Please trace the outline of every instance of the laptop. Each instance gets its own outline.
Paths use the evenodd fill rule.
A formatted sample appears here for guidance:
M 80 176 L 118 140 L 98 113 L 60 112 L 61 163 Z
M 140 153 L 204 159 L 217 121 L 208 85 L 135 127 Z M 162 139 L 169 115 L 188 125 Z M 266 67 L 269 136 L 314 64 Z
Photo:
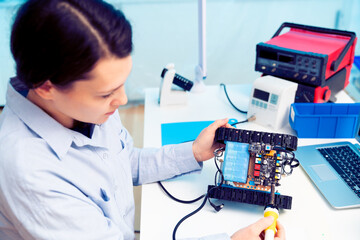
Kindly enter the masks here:
M 360 119 L 357 124 L 355 140 L 356 139 L 358 144 L 353 144 L 349 142 L 338 142 L 326 144 L 303 146 L 299 147 L 295 153 L 296 157 L 299 161 L 302 167 L 320 191 L 330 204 L 332 206 L 338 209 L 360 207 L 360 144 Z

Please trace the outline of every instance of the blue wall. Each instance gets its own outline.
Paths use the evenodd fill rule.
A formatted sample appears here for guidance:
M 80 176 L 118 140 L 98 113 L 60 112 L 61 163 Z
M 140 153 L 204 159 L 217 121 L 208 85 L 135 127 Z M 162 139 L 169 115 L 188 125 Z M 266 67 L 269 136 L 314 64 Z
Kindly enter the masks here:
M 11 23 L 13 18 L 13 14 L 14 14 L 20 1 L 0 1 L 0 105 L 5 105 L 5 95 L 9 78 L 10 77 L 15 75 L 14 62 L 10 53 L 10 48 L 9 44 L 10 32 Z

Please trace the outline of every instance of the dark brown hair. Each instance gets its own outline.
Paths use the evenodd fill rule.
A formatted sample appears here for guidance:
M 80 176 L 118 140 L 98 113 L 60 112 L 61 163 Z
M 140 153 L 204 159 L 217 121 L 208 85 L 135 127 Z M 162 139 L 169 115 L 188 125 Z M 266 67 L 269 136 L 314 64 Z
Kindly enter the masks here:
M 131 25 L 122 12 L 111 5 L 101 0 L 29 0 L 19 8 L 12 28 L 11 39 L 11 51 L 16 63 L 17 77 L 30 88 L 36 88 L 48 80 L 58 86 L 66 87 L 72 82 L 82 78 L 91 70 L 99 59 L 105 57 L 115 57 L 122 58 L 128 56 L 132 50 L 132 34 Z

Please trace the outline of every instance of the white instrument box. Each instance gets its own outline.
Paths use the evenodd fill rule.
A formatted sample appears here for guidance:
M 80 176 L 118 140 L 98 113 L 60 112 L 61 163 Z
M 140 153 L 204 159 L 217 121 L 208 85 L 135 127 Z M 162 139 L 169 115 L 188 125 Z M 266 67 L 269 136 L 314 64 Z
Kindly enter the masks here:
M 279 129 L 283 127 L 289 123 L 289 113 L 290 105 L 294 102 L 298 84 L 293 82 L 278 78 L 273 76 L 268 75 L 259 78 L 254 81 L 249 103 L 248 113 L 247 114 L 248 118 L 255 115 L 256 118 L 255 123 L 265 126 L 270 126 L 275 130 Z

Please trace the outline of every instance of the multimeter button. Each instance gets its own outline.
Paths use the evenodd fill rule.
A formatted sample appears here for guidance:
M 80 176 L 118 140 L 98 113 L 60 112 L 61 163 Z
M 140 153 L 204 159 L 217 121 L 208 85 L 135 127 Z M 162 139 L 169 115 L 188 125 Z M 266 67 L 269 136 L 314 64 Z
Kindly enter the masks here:
M 304 80 L 309 76 L 306 74 L 302 76 L 303 81 Z
M 311 81 L 315 81 L 316 79 L 316 77 L 312 77 L 311 80 Z
M 264 108 L 267 109 L 267 105 L 268 104 L 264 103 Z
M 275 72 L 276 70 L 276 68 L 272 68 L 271 71 L 271 72 Z
M 270 101 L 270 103 L 276 105 L 278 100 L 278 95 L 275 94 L 271 94 Z
M 264 70 L 267 68 L 264 66 L 262 66 L 261 69 Z
M 255 100 L 253 98 L 252 100 L 252 104 L 254 105 L 255 104 Z
M 259 102 L 259 107 L 263 107 L 263 102 Z
M 299 76 L 299 73 L 295 73 L 294 76 L 295 78 Z

